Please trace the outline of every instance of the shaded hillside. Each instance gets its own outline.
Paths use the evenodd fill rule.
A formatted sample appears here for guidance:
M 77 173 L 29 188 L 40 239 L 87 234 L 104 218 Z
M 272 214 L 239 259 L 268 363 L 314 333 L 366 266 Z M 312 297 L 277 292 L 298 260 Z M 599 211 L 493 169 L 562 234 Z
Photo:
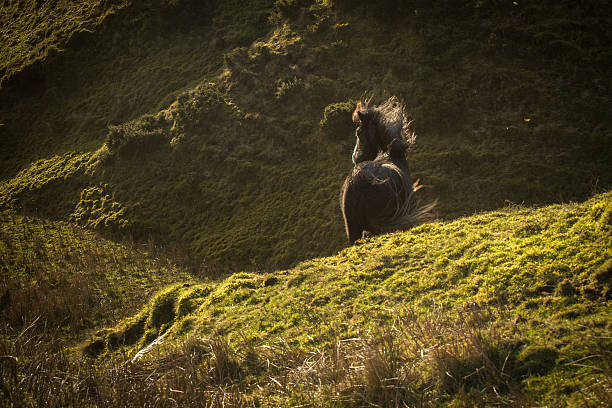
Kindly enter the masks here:
M 38 45 L 29 32 L 43 30 L 44 43 L 54 51 L 41 53 L 47 58 L 26 66 L 21 73 L 3 82 L 0 94 L 2 168 L 0 174 L 4 178 L 10 177 L 35 160 L 69 152 L 83 152 L 97 149 L 103 142 L 109 126 L 134 119 L 147 112 L 155 112 L 171 103 L 177 93 L 216 73 L 222 65 L 224 53 L 242 44 L 251 42 L 265 33 L 266 9 L 261 7 L 240 8 L 235 1 L 222 2 L 153 0 L 136 2 L 122 1 L 119 8 L 112 3 L 90 0 L 67 6 L 70 11 L 62 16 L 63 2 L 39 2 L 45 6 L 35 7 L 32 1 L 18 1 L 11 12 L 2 16 L 2 28 L 15 43 L 10 49 L 3 49 L 3 57 L 9 59 L 9 51 L 26 41 Z M 90 13 L 109 15 L 95 26 L 87 18 Z M 54 9 L 59 16 L 46 10 Z
M 349 116 L 352 103 L 366 90 L 401 96 L 414 116 L 418 147 L 408 157 L 414 176 L 424 183 L 423 198 L 438 197 L 440 217 L 448 219 L 486 209 L 500 208 L 510 202 L 540 204 L 582 199 L 610 187 L 610 65 L 610 6 L 569 2 L 453 1 L 432 3 L 383 1 L 356 6 L 343 1 L 261 1 L 244 8 L 240 2 L 212 2 L 196 7 L 192 1 L 152 2 L 145 8 L 127 6 L 65 52 L 37 65 L 44 75 L 44 87 L 28 96 L 16 74 L 0 93 L 2 120 L 2 173 L 6 180 L 0 185 L 0 202 L 3 207 L 69 220 L 90 228 L 185 247 L 201 262 L 215 268 L 268 269 L 335 252 L 346 244 L 336 197 L 349 167 L 354 130 Z
M 118 244 L 102 238 L 96 234 L 62 222 L 55 222 L 10 214 L 3 212 L 0 216 L 0 325 L 4 334 L 25 330 L 34 333 L 53 334 L 56 341 L 62 338 L 75 339 L 83 338 L 88 331 L 101 325 L 111 324 L 142 306 L 143 300 L 171 282 L 189 282 L 192 277 L 159 255 L 154 245 L 137 248 L 133 243 Z
M 48 2 L 29 0 L 23 1 L 4 1 L 0 10 L 0 42 L 3 46 L 0 52 L 0 86 L 16 74 L 28 68 L 37 62 L 47 59 L 52 52 L 60 52 L 73 36 L 96 29 L 108 16 L 128 5 L 128 1 L 122 0 L 106 2 L 95 0 L 82 1 L 77 4 L 64 0 Z M 31 84 L 21 83 L 26 86 Z
M 101 330 L 85 345 L 84 352 L 97 360 L 82 357 L 92 369 L 76 371 L 69 361 L 54 363 L 41 372 L 30 372 L 27 364 L 18 366 L 17 380 L 26 375 L 37 387 L 49 380 L 58 388 L 46 403 L 104 406 L 142 405 L 154 400 L 163 406 L 178 403 L 185 406 L 199 406 L 204 401 L 211 406 L 364 406 L 368 405 L 437 407 L 444 406 L 605 406 L 612 394 L 610 296 L 612 194 L 606 193 L 581 204 L 558 205 L 536 209 L 517 206 L 447 222 L 424 225 L 407 232 L 384 235 L 344 250 L 332 257 L 306 261 L 292 269 L 268 274 L 237 273 L 223 281 L 169 286 L 153 297 L 141 311 L 110 329 Z M 121 364 L 156 339 L 161 342 L 131 364 Z M 16 401 L 38 397 L 27 388 L 10 390 Z

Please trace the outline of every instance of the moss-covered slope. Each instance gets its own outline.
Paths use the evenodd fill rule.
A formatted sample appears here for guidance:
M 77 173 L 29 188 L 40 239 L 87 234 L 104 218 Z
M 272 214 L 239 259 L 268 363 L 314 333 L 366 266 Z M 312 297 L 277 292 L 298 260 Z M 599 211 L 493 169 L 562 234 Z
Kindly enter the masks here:
M 152 1 L 143 6 L 128 5 L 107 19 L 91 34 L 68 43 L 65 51 L 8 80 L 0 94 L 2 175 L 0 202 L 3 207 L 27 211 L 141 239 L 153 236 L 159 241 L 188 249 L 197 261 L 219 268 L 273 269 L 315 256 L 330 254 L 346 245 L 336 198 L 349 167 L 353 132 L 349 108 L 365 89 L 401 96 L 414 117 L 418 146 L 408 157 L 414 175 L 428 188 L 421 190 L 425 199 L 438 198 L 440 217 L 447 219 L 514 203 L 541 204 L 581 200 L 610 187 L 610 52 L 610 7 L 602 3 L 485 1 L 411 2 L 382 1 L 356 5 L 340 1 L 259 1 L 244 8 L 241 2 Z M 28 78 L 40 85 L 27 89 Z
M 232 338 L 242 372 L 242 393 L 257 393 L 258 373 L 251 371 L 245 347 L 256 350 L 278 344 L 279 339 L 298 354 L 333 349 L 336 342 L 362 339 L 390 328 L 403 354 L 394 364 L 408 364 L 421 369 L 420 383 L 409 387 L 436 387 L 431 401 L 476 401 L 470 387 L 482 387 L 487 393 L 502 392 L 509 399 L 530 404 L 561 404 L 580 400 L 581 392 L 595 382 L 609 389 L 609 372 L 611 322 L 610 313 L 612 242 L 612 194 L 606 192 L 584 203 L 535 208 L 513 207 L 447 222 L 424 225 L 408 232 L 385 235 L 339 252 L 336 256 L 304 262 L 292 269 L 265 275 L 238 273 L 219 283 L 169 287 L 154 297 L 138 315 L 123 322 L 115 329 L 101 331 L 86 347 L 87 354 L 110 353 L 118 349 L 131 355 L 164 333 L 166 352 L 185 338 Z M 484 378 L 466 380 L 485 362 L 468 360 L 466 337 L 480 335 L 479 351 L 492 360 L 497 374 L 483 371 Z M 302 399 L 304 390 L 294 384 L 285 395 L 269 383 L 268 394 Z M 431 365 L 439 364 L 451 371 L 431 379 Z M 348 387 L 341 378 L 318 378 L 340 387 Z M 433 351 L 448 350 L 450 362 Z M 446 344 L 457 341 L 456 349 L 446 350 Z M 415 344 L 403 343 L 404 335 Z M 455 378 L 458 372 L 469 377 Z
M 7 47 L 2 47 L 2 61 L 10 62 L 9 53 L 35 55 L 35 61 L 24 62 L 24 67 L 3 82 L 0 91 L 0 139 L 1 155 L 0 178 L 9 178 L 38 159 L 47 159 L 58 154 L 96 150 L 102 144 L 110 126 L 132 120 L 147 112 L 155 112 L 171 103 L 178 93 L 217 73 L 223 63 L 223 54 L 237 46 L 254 40 L 265 33 L 266 2 L 251 2 L 253 7 L 243 8 L 234 1 L 216 2 L 212 1 L 162 0 L 101 2 L 95 0 L 79 2 L 20 0 L 3 9 L 1 24 Z
M 28 68 L 37 62 L 44 60 L 53 52 L 60 52 L 74 35 L 90 31 L 96 28 L 110 15 L 125 7 L 129 2 L 125 0 L 121 0 L 106 2 L 95 0 L 82 1 L 77 3 L 63 0 L 51 2 L 44 2 L 31 0 L 3 2 L 0 11 L 0 41 L 3 45 L 0 51 L 0 86 L 14 75 Z

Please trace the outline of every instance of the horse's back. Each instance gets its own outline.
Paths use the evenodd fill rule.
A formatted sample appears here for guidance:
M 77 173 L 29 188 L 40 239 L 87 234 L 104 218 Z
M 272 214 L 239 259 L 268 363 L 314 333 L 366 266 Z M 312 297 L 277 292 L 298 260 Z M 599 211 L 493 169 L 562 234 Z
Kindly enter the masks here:
M 408 200 L 413 200 L 412 187 L 409 176 L 404 173 L 399 167 L 390 162 L 382 161 L 370 161 L 361 163 L 355 167 L 345 182 L 342 204 L 344 208 L 346 218 L 346 209 L 350 208 L 350 214 L 355 218 L 360 218 L 364 229 L 373 233 L 379 233 L 394 228 L 397 217 L 402 208 L 405 208 Z
M 390 201 L 388 195 L 396 196 L 410 192 L 406 189 L 411 186 L 409 175 L 407 175 L 397 166 L 389 162 L 382 162 L 372 161 L 370 162 L 365 162 L 356 167 L 353 172 L 352 179 L 354 180 L 355 188 L 363 192 L 363 194 L 380 196 L 382 202 Z M 375 197 L 370 197 L 370 201 L 375 199 Z

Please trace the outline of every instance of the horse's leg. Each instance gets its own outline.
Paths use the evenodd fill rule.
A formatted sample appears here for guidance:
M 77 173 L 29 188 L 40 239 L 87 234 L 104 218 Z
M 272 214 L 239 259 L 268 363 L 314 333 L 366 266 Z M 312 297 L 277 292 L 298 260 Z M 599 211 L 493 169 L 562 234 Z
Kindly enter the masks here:
M 366 223 L 360 207 L 359 208 L 357 197 L 356 198 L 351 184 L 345 185 L 342 197 L 342 211 L 344 219 L 346 232 L 349 242 L 353 243 L 362 238 L 362 234 L 365 229 Z

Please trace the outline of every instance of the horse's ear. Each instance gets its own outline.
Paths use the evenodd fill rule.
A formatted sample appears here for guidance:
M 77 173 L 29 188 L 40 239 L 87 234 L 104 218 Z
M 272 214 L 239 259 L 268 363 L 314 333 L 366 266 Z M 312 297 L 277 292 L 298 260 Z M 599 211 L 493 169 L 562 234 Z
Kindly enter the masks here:
M 353 113 L 352 118 L 354 123 L 365 123 L 368 117 L 367 111 L 361 110 L 359 104 Z
M 360 100 L 357 104 L 352 116 L 353 122 L 356 123 L 361 123 L 365 122 L 368 117 L 367 107 L 366 109 L 363 104 Z
M 361 102 L 358 102 L 354 111 L 353 110 L 352 119 L 354 123 L 359 123 L 361 119 L 360 120 L 360 116 Z

